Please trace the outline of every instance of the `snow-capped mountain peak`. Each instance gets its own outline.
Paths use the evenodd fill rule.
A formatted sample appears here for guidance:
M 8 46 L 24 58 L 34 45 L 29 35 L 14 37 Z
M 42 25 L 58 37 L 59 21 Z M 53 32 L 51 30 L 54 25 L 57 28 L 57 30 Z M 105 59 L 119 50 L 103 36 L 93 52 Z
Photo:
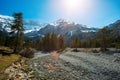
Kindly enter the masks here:
M 42 28 L 48 24 L 43 24 L 38 21 L 29 20 L 25 20 L 24 23 L 25 33 L 28 33 L 34 31 L 38 31 Z M 13 22 L 14 18 L 10 16 L 2 15 L 0 15 L 0 30 L 3 31 L 7 32 L 11 32 L 11 26 Z
M 0 19 L 14 19 L 14 18 L 10 16 L 2 15 L 0 13 Z
M 75 23 L 69 20 L 65 19 L 57 19 L 59 20 L 52 22 L 54 23 L 50 23 L 50 25 L 57 26 L 67 24 L 75 24 Z
M 10 32 L 11 30 L 11 26 L 14 18 L 9 16 L 0 15 L 0 30 L 3 31 Z

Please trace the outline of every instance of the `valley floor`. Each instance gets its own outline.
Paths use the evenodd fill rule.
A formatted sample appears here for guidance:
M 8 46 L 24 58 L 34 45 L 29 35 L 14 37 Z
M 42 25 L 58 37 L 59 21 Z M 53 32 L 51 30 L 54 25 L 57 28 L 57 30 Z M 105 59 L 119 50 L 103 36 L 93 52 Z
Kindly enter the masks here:
M 51 80 L 120 80 L 120 54 L 118 53 L 112 54 L 94 53 L 76 52 L 72 52 L 71 49 L 63 52 L 59 55 L 59 54 L 55 52 L 49 54 L 49 53 L 44 54 L 40 52 L 36 53 L 36 56 L 34 58 L 29 61 L 29 65 L 35 70 L 35 79 L 38 80 L 44 79 Z

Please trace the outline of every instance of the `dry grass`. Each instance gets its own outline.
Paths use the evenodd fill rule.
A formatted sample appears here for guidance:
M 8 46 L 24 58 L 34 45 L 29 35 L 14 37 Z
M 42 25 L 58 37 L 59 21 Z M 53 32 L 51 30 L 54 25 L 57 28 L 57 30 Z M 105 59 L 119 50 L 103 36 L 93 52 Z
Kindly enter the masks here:
M 8 52 L 13 52 L 13 50 L 8 47 L 0 46 L 0 50 L 2 50 Z
M 4 56 L 0 55 L 0 73 L 2 71 L 7 67 L 13 62 L 17 61 L 20 57 L 21 56 L 13 54 L 9 56 Z
M 5 73 L 4 75 L 3 72 L 5 69 L 6 68 L 14 62 L 20 59 L 20 56 L 18 55 L 12 54 L 9 56 L 3 56 L 0 52 L 0 80 L 4 80 L 4 78 L 6 77 Z M 7 47 L 0 46 L 0 50 L 2 50 L 9 53 L 9 52 L 13 52 L 11 51 L 13 50 Z
M 18 55 L 13 54 L 9 56 L 4 56 L 0 55 L 0 80 L 1 80 L 7 76 L 2 72 L 6 69 L 4 68 L 6 68 L 14 62 L 18 60 L 19 60 L 20 56 Z

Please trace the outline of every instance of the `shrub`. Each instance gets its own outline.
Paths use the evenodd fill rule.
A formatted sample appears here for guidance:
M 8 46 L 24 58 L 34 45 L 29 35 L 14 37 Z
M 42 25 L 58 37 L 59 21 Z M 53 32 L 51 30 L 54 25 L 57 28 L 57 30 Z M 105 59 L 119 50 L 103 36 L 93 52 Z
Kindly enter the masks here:
M 73 52 L 81 52 L 76 48 L 71 51 Z
M 36 50 L 32 49 L 28 48 L 30 49 L 25 49 L 20 52 L 20 55 L 27 58 L 33 58 L 34 56 L 35 51 Z
M 120 44 L 116 44 L 116 46 L 114 46 L 118 49 L 120 49 Z
M 104 52 L 109 50 L 106 48 L 102 48 L 101 47 L 100 51 Z
M 92 50 L 93 53 L 99 53 L 99 51 L 95 49 L 96 50 Z

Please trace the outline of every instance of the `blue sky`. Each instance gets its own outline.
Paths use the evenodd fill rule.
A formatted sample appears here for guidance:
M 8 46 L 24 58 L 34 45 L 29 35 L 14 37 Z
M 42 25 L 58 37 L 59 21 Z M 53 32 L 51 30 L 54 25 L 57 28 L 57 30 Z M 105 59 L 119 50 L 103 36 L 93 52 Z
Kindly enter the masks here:
M 22 12 L 24 15 L 24 19 L 27 20 L 39 20 L 41 22 L 45 23 L 49 22 L 49 23 L 59 19 L 62 18 L 66 19 L 82 24 L 84 24 L 90 27 L 102 27 L 109 24 L 114 22 L 119 19 L 120 19 L 120 0 L 85 0 L 84 3 L 82 1 L 84 0 L 79 0 L 78 2 L 80 6 L 76 7 L 77 3 L 73 2 L 73 4 L 70 3 L 69 0 L 0 0 L 0 14 L 5 15 L 7 15 L 11 16 L 14 12 Z M 65 3 L 65 5 L 62 5 L 62 3 Z M 60 5 L 60 1 L 62 2 Z M 71 1 L 72 3 L 72 0 Z

